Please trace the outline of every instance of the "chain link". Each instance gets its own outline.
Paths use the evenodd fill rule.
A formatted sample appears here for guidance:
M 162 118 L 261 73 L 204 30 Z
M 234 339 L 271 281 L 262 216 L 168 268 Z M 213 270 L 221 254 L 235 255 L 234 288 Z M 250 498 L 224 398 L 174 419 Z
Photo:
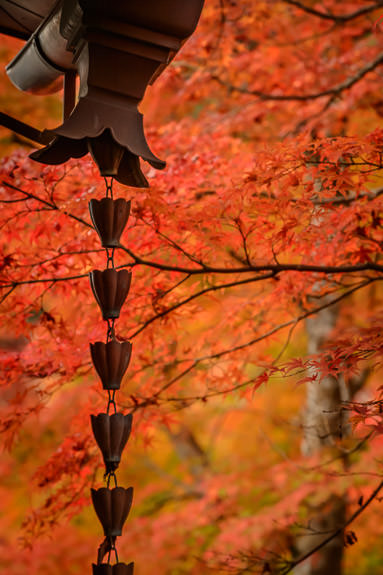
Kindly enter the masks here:
M 106 343 L 108 343 L 108 342 L 116 339 L 115 334 L 115 319 L 108 319 L 107 322 L 107 326 Z
M 115 542 L 114 540 L 111 540 L 110 545 L 110 547 L 108 555 L 108 564 L 110 564 L 111 554 L 114 550 L 116 563 L 118 563 L 119 562 L 118 555 L 116 547 Z
M 108 390 L 108 398 L 107 409 L 107 413 L 108 415 L 110 411 L 110 407 L 113 406 L 114 410 L 114 413 L 117 413 L 117 408 L 116 404 L 115 397 L 116 390 Z
M 107 260 L 107 269 L 113 269 L 115 268 L 114 261 L 114 256 L 115 248 L 105 248 L 106 252 Z
M 110 471 L 104 475 L 104 480 L 105 478 L 107 485 L 108 490 L 112 479 L 114 480 L 115 487 L 117 487 L 118 486 L 117 479 L 115 472 L 116 471 Z
M 112 200 L 113 198 L 113 177 L 111 177 L 109 183 L 107 177 L 104 177 L 105 184 L 106 188 L 106 195 L 107 199 L 109 196 Z

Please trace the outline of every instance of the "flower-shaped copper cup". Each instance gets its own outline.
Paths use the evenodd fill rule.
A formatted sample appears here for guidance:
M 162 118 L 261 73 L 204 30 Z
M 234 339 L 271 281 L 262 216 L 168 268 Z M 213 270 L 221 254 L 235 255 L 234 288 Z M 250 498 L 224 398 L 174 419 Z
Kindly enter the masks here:
M 96 270 L 90 271 L 90 281 L 93 293 L 102 313 L 104 320 L 115 319 L 119 317 L 121 309 L 129 292 L 132 273 L 124 269 L 118 271 L 114 269 L 106 269 L 102 271 Z
M 91 421 L 93 433 L 96 441 L 102 453 L 107 473 L 113 472 L 118 468 L 123 450 L 130 436 L 132 424 L 132 414 L 125 415 L 121 413 L 117 413 L 110 415 L 106 413 L 100 413 L 96 416 L 91 414 Z
M 100 238 L 102 247 L 107 248 L 114 248 L 120 246 L 120 238 L 129 218 L 131 203 L 122 198 L 116 199 L 104 198 L 100 200 L 92 199 L 89 203 L 89 210 L 93 225 Z
M 129 342 L 120 342 L 112 340 L 107 343 L 101 342 L 90 343 L 91 356 L 93 364 L 102 382 L 103 389 L 108 390 L 119 390 L 122 380 L 130 361 L 132 349 L 132 344 Z
M 94 508 L 97 515 L 102 525 L 106 537 L 113 537 L 122 535 L 122 528 L 128 516 L 132 504 L 133 494 L 133 487 L 125 488 L 121 487 L 117 487 L 110 489 L 104 487 L 97 490 L 91 488 L 91 495 Z

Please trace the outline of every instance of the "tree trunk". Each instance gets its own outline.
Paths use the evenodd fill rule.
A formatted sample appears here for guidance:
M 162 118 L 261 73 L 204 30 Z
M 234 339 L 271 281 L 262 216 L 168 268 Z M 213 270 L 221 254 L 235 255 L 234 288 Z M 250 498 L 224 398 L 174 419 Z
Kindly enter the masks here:
M 304 455 L 310 456 L 327 446 L 335 445 L 336 439 L 348 433 L 348 425 L 346 417 L 341 407 L 342 401 L 349 400 L 347 388 L 344 381 L 331 376 L 327 376 L 320 380 L 307 383 L 306 388 L 307 396 L 304 420 L 304 436 L 302 444 L 302 451 Z M 304 555 L 326 538 L 330 533 L 336 530 L 344 524 L 346 517 L 346 496 L 332 495 L 319 505 L 311 509 L 307 533 L 299 537 L 296 543 L 298 556 Z M 319 551 L 297 567 L 294 571 L 295 575 L 342 575 L 343 541 L 343 531 Z M 306 328 L 308 339 L 308 354 L 314 354 L 319 353 L 323 345 L 327 342 L 334 327 L 338 316 L 338 309 L 335 305 L 323 310 L 306 322 Z M 312 368 L 308 374 L 321 376 Z M 326 304 L 326 297 L 321 300 Z
M 315 380 L 306 384 L 306 404 L 304 422 L 304 436 L 302 444 L 303 455 L 310 456 L 325 446 L 335 445 L 336 439 L 344 435 L 344 428 L 347 423 L 341 409 L 341 402 L 349 399 L 345 384 L 332 376 L 326 376 L 319 382 Z M 306 329 L 308 340 L 307 350 L 309 355 L 320 353 L 323 344 L 327 342 L 336 322 L 338 315 L 338 310 L 337 306 L 331 306 L 306 321 Z M 320 378 L 321 374 L 311 368 L 308 375 L 316 376 Z M 326 304 L 326 297 L 321 300 Z
M 296 547 L 299 555 L 303 555 L 319 544 L 329 535 L 344 524 L 346 519 L 346 496 L 331 495 L 326 501 L 311 509 L 311 518 L 309 522 L 310 529 L 307 534 L 301 535 L 296 543 Z M 342 575 L 343 543 L 343 531 L 328 543 L 319 551 L 297 566 L 294 571 L 294 575 Z
M 207 454 L 202 448 L 192 431 L 184 425 L 181 425 L 178 431 L 174 432 L 167 430 L 167 433 L 178 457 L 182 461 L 186 464 L 189 471 L 195 482 L 199 483 L 206 471 L 209 465 Z

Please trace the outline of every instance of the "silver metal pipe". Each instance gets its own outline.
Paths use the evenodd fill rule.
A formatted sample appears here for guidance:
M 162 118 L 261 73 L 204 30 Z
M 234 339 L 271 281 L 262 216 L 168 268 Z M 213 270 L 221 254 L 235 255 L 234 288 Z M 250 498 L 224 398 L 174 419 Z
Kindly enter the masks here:
M 45 94 L 59 91 L 62 87 L 62 76 L 66 71 L 76 68 L 72 63 L 73 53 L 67 49 L 67 40 L 60 34 L 60 23 L 62 12 L 62 2 L 59 2 L 49 16 L 42 23 L 21 50 L 6 68 L 7 75 L 13 84 L 20 90 L 36 94 Z

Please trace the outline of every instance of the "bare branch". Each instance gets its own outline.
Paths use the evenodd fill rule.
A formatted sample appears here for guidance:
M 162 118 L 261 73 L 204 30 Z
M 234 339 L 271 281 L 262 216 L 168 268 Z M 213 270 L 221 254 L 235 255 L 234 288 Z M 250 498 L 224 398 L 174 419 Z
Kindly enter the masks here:
M 52 210 L 59 211 L 71 218 L 88 227 L 92 229 L 94 228 L 90 223 L 83 219 L 65 210 L 63 210 L 56 204 L 52 202 L 48 202 L 48 201 L 22 189 L 7 182 L 3 180 L 2 185 L 20 193 L 24 194 L 26 198 L 33 199 L 43 204 L 48 207 Z
M 269 100 L 276 101 L 305 101 L 318 99 L 327 96 L 338 96 L 343 92 L 351 88 L 368 74 L 374 70 L 383 63 L 383 53 L 380 53 L 376 58 L 358 71 L 352 76 L 347 79 L 336 86 L 322 91 L 309 94 L 273 94 L 267 93 L 257 90 L 250 90 L 240 86 L 236 86 L 223 80 L 218 76 L 213 75 L 212 78 L 230 91 L 238 92 L 243 94 L 255 96 L 265 101 Z
M 313 272 L 329 274 L 344 273 L 350 273 L 364 271 L 374 271 L 383 272 L 383 265 L 372 262 L 362 264 L 334 266 L 330 265 L 326 266 L 307 264 L 269 264 L 253 265 L 234 268 L 230 268 L 214 267 L 203 263 L 203 267 L 195 268 L 188 268 L 180 266 L 174 266 L 163 263 L 146 260 L 122 245 L 122 249 L 131 256 L 136 265 L 141 265 L 158 269 L 193 275 L 197 275 L 209 273 L 224 274 L 260 272 L 270 272 L 279 273 L 284 271 Z
M 174 266 L 170 266 L 156 262 L 143 260 L 136 255 L 134 264 L 129 262 L 116 267 L 116 269 L 131 267 L 134 265 L 142 265 L 154 268 L 159 269 L 192 275 L 199 275 L 208 273 L 213 274 L 237 274 L 255 272 L 271 272 L 261 277 L 255 277 L 248 280 L 244 280 L 243 283 L 248 283 L 256 281 L 260 279 L 270 279 L 282 272 L 290 271 L 314 273 L 335 274 L 353 273 L 363 271 L 372 271 L 383 272 L 383 265 L 378 264 L 371 262 L 364 264 L 360 264 L 344 266 L 318 266 L 306 264 L 277 264 L 254 266 L 239 268 L 215 268 L 208 266 L 202 269 L 185 268 Z M 88 277 L 88 273 L 69 276 L 44 278 L 16 281 L 9 281 L 0 285 L 0 289 L 40 283 L 54 283 L 75 280 Z M 218 289 L 240 284 L 238 281 L 231 284 L 223 284 L 213 289 Z M 383 278 L 377 277 L 368 279 L 372 281 Z M 198 295 L 202 295 L 206 291 L 202 290 Z M 213 291 L 208 288 L 207 291 Z M 193 295 L 190 299 L 194 299 Z
M 336 22 L 337 23 L 347 22 L 376 10 L 382 7 L 383 1 L 379 1 L 373 4 L 366 6 L 348 14 L 342 15 L 337 15 L 330 12 L 323 12 L 315 9 L 302 3 L 297 0 L 281 0 L 285 3 L 291 5 L 300 9 L 311 15 Z
M 173 311 L 185 305 L 191 301 L 205 294 L 227 288 L 235 287 L 246 284 L 255 282 L 274 277 L 277 275 L 273 272 L 264 275 L 250 278 L 243 280 L 208 287 L 203 289 L 180 301 L 145 321 L 135 332 L 128 336 L 130 340 L 135 337 L 153 322 L 164 317 Z
M 382 278 L 369 278 L 329 301 L 311 310 L 309 310 L 292 319 L 275 326 L 266 332 L 259 336 L 229 349 L 225 349 L 216 353 L 199 357 L 194 359 L 187 359 L 179 360 L 177 364 L 191 362 L 191 364 L 169 381 L 150 398 L 143 399 L 142 403 L 137 402 L 133 408 L 136 409 L 160 401 L 180 402 L 186 404 L 191 401 L 201 400 L 205 402 L 208 398 L 229 393 L 247 386 L 255 382 L 259 378 L 259 374 L 243 383 L 235 385 L 229 389 L 213 391 L 200 396 L 161 398 L 161 393 L 166 390 L 179 381 L 199 365 L 205 361 L 217 359 L 234 353 L 254 345 L 276 333 L 288 327 L 294 326 L 306 319 L 336 304 L 355 292 Z
M 288 566 L 280 571 L 280 575 L 286 575 L 292 571 L 296 566 L 300 564 L 306 560 L 321 549 L 336 537 L 342 533 L 345 529 L 347 527 L 354 522 L 357 517 L 364 511 L 377 496 L 383 487 L 383 481 L 381 481 L 374 490 L 369 497 L 350 517 L 344 524 L 319 543 L 298 559 L 294 561 L 289 562 Z
M 136 254 L 132 250 L 122 245 L 119 247 L 124 251 L 132 258 L 133 262 L 128 263 L 121 267 L 140 265 L 157 269 L 164 271 L 172 271 L 189 275 L 210 274 L 229 274 L 259 272 L 273 272 L 274 274 L 286 271 L 307 272 L 330 274 L 345 273 L 350 273 L 364 271 L 372 271 L 383 272 L 383 265 L 372 262 L 361 264 L 337 266 L 330 265 L 325 266 L 306 264 L 276 264 L 248 265 L 236 268 L 230 267 L 224 268 L 211 266 L 202 262 L 195 263 L 200 267 L 194 268 L 190 268 L 179 266 L 174 266 L 159 262 L 147 260 Z M 33 199 L 43 204 L 53 210 L 60 211 L 69 217 L 88 227 L 93 229 L 93 226 L 85 220 L 67 211 L 61 210 L 59 206 L 3 181 L 3 185 L 24 194 L 28 198 Z M 63 281 L 67 279 L 77 279 L 82 277 L 86 277 L 87 273 L 82 275 L 65 278 L 51 278 L 40 280 L 28 280 L 21 282 L 10 282 L 1 287 L 10 287 L 16 283 L 17 285 L 40 282 L 59 281 Z M 334 201 L 328 203 L 337 203 L 338 197 Z M 379 196 L 383 190 L 379 190 Z M 174 246 L 176 250 L 179 246 Z

